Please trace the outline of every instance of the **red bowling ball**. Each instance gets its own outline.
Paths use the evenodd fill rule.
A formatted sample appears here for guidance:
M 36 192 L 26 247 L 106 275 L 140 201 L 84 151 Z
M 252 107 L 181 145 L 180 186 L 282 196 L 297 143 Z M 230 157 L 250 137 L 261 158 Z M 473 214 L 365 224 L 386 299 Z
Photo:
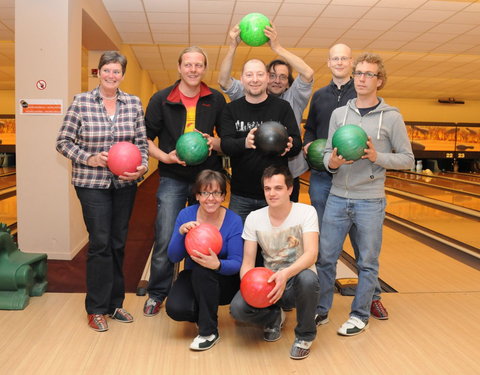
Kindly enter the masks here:
M 251 306 L 258 308 L 264 308 L 272 305 L 267 297 L 267 296 L 275 286 L 275 282 L 267 283 L 268 280 L 275 272 L 265 267 L 256 267 L 251 269 L 245 274 L 241 280 L 240 289 L 241 294 L 245 301 Z
M 118 142 L 111 147 L 108 153 L 107 165 L 111 172 L 118 176 L 122 175 L 126 172 L 136 172 L 138 166 L 142 165 L 142 157 L 140 151 L 137 146 L 129 142 Z
M 209 250 L 210 248 L 214 253 L 218 255 L 222 248 L 223 240 L 220 232 L 216 226 L 206 223 L 202 223 L 197 226 L 193 228 L 188 231 L 185 237 L 185 247 L 187 252 L 190 256 L 194 256 L 193 250 L 195 250 L 206 255 L 210 255 Z

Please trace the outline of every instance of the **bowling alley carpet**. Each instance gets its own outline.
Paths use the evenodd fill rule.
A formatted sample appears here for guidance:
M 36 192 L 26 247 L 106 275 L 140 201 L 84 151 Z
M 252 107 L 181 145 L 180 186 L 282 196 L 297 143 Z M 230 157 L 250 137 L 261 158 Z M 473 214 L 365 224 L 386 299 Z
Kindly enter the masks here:
M 155 196 L 158 185 L 158 173 L 153 173 L 140 185 L 137 192 L 135 204 L 130 222 L 128 235 L 125 252 L 124 267 L 124 271 L 126 292 L 136 292 L 137 285 L 141 277 L 151 249 L 154 239 L 154 223 L 156 212 L 156 200 Z M 86 292 L 86 261 L 87 245 L 71 261 L 53 260 L 48 260 L 48 292 Z

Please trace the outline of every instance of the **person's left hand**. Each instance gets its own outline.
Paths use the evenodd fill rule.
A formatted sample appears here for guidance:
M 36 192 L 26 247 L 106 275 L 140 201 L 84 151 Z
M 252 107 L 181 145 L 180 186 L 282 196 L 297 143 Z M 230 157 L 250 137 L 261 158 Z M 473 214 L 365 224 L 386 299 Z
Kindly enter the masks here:
M 282 296 L 286 287 L 286 284 L 288 279 L 286 273 L 283 271 L 285 270 L 281 270 L 276 272 L 269 278 L 268 283 L 275 282 L 275 286 L 267 296 L 267 299 L 268 297 L 270 303 L 275 304 Z
M 264 28 L 264 32 L 265 36 L 269 38 L 268 44 L 269 44 L 272 49 L 274 49 L 279 46 L 279 42 L 277 38 L 278 36 L 276 28 L 274 24 L 272 23 L 271 22 L 271 26 L 267 26 Z
M 146 173 L 147 169 L 147 167 L 143 165 L 141 165 L 137 167 L 137 171 L 135 172 L 124 172 L 124 174 L 119 176 L 119 179 L 125 181 L 131 181 L 139 179 L 142 176 Z
M 203 254 L 196 250 L 193 251 L 193 255 L 191 255 L 191 259 L 197 263 L 198 264 L 206 268 L 214 270 L 218 269 L 220 266 L 220 262 L 217 255 L 210 249 L 209 250 L 209 254 L 207 255 Z
M 369 148 L 365 149 L 364 148 L 365 154 L 360 158 L 365 159 L 369 159 L 374 164 L 377 159 L 377 153 L 375 149 L 372 141 L 370 136 L 368 137 L 367 146 Z
M 207 140 L 207 144 L 209 148 L 209 157 L 211 154 L 211 152 L 213 148 L 213 138 L 215 138 L 211 136 L 207 133 L 203 133 L 200 131 L 196 129 L 194 130 L 199 133 Z
M 293 146 L 293 139 L 292 137 L 288 137 L 288 140 L 287 145 L 284 152 L 279 156 L 283 156 L 287 153 L 288 153 Z

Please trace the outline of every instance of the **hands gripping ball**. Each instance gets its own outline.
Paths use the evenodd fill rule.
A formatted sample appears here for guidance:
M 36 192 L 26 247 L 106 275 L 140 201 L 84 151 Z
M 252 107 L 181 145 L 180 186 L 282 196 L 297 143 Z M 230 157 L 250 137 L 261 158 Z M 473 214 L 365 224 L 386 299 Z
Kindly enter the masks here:
M 140 151 L 137 146 L 132 143 L 128 142 L 118 142 L 112 146 L 108 152 L 108 156 L 107 165 L 111 172 L 118 176 L 122 175 L 126 172 L 137 172 L 137 167 L 141 165 L 142 161 L 142 157 Z
M 260 46 L 267 42 L 269 39 L 264 33 L 264 28 L 267 26 L 271 26 L 269 19 L 264 15 L 260 13 L 250 13 L 243 17 L 239 24 L 240 32 L 240 37 L 247 45 L 254 46 Z
M 278 122 L 274 121 L 268 121 L 261 124 L 258 128 L 254 135 L 254 143 L 257 149 L 261 152 L 267 155 L 280 155 L 284 152 L 288 142 L 288 133 L 286 129 L 283 125 Z
M 187 251 L 190 256 L 194 256 L 193 250 L 195 250 L 206 255 L 210 255 L 209 250 L 210 248 L 214 253 L 218 255 L 221 251 L 223 242 L 221 234 L 217 228 L 213 225 L 206 223 L 202 223 L 197 226 L 189 230 L 186 235 L 185 240 L 185 246 Z
M 209 147 L 206 140 L 200 132 L 192 131 L 181 135 L 176 143 L 176 149 L 177 155 L 180 160 L 185 161 L 187 165 L 191 166 L 200 164 L 204 162 L 208 157 L 209 151 Z
M 274 273 L 273 271 L 264 267 L 258 267 L 250 269 L 241 279 L 240 290 L 241 294 L 245 301 L 251 306 L 258 308 L 264 308 L 271 305 L 267 296 L 275 286 L 275 282 L 267 283 L 267 281 Z
M 354 161 L 360 159 L 365 153 L 367 146 L 368 137 L 365 131 L 360 127 L 356 125 L 344 125 L 337 129 L 334 134 L 332 140 L 332 147 L 337 149 L 337 154 L 342 156 L 347 161 L 353 160 Z
M 307 155 L 307 161 L 311 168 L 321 171 L 325 171 L 325 167 L 323 161 L 324 151 L 327 140 L 325 139 L 318 139 L 313 141 L 308 148 Z

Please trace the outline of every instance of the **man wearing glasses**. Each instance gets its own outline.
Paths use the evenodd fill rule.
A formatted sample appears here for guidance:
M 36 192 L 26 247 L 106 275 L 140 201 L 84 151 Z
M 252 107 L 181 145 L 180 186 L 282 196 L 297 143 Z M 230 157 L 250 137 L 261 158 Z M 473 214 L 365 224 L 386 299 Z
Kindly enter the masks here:
M 276 28 L 273 26 L 267 26 L 264 31 L 265 35 L 270 39 L 269 44 L 274 53 L 283 58 L 271 61 L 267 66 L 268 78 L 267 92 L 271 95 L 277 96 L 289 102 L 293 110 L 299 129 L 301 124 L 304 110 L 312 93 L 314 70 L 302 60 L 302 59 L 282 47 L 278 41 Z M 231 71 L 236 50 L 240 42 L 240 29 L 236 24 L 229 33 L 229 48 L 220 68 L 218 83 L 231 100 L 238 99 L 244 95 L 244 88 L 241 81 L 231 78 Z M 299 176 L 309 169 L 302 152 L 294 157 L 289 158 L 288 166 L 294 177 L 294 188 L 291 197 L 292 201 L 297 202 L 299 194 Z M 292 67 L 299 73 L 296 79 L 293 78 L 292 71 Z
M 328 130 L 331 113 L 337 108 L 346 105 L 349 100 L 357 97 L 353 80 L 351 76 L 353 62 L 350 47 L 344 44 L 336 44 L 329 49 L 329 56 L 327 64 L 332 74 L 332 79 L 328 85 L 316 91 L 313 96 L 311 103 L 305 128 L 304 139 L 304 149 L 306 153 L 312 141 L 322 138 L 326 139 L 328 135 Z M 318 217 L 320 233 L 322 229 L 322 221 L 326 203 L 332 184 L 332 174 L 327 171 L 319 171 L 312 168 L 310 176 L 310 181 L 309 192 L 311 203 L 316 209 Z M 377 319 L 384 320 L 388 319 L 388 312 L 380 300 L 381 288 L 377 279 L 375 291 L 371 306 L 371 315 Z M 355 252 L 355 257 L 358 258 L 358 248 L 355 238 L 356 227 L 352 226 L 349 233 L 350 239 Z M 326 324 L 329 319 L 322 319 L 321 315 L 317 314 L 315 318 L 317 325 Z
M 384 187 L 386 169 L 408 169 L 414 166 L 414 158 L 404 122 L 398 109 L 390 106 L 377 96 L 377 91 L 384 87 L 387 77 L 381 57 L 375 54 L 365 53 L 356 59 L 353 67 L 354 85 L 358 98 L 349 100 L 347 105 L 334 110 L 330 120 L 327 144 L 325 148 L 324 163 L 328 171 L 333 174 L 332 187 L 325 208 L 320 239 L 320 252 L 317 267 L 320 284 L 320 295 L 317 313 L 323 320 L 328 320 L 328 313 L 332 304 L 337 263 L 345 238 L 351 227 L 355 227 L 355 241 L 358 247 L 357 263 L 359 280 L 349 318 L 338 330 L 338 334 L 348 336 L 359 334 L 367 328 L 372 300 L 378 277 L 378 259 L 381 247 L 383 223 L 386 203 Z M 361 126 L 368 135 L 367 147 L 363 156 L 358 161 L 346 160 L 337 153 L 337 148 L 332 149 L 332 136 L 338 128 L 347 124 L 355 124 Z

